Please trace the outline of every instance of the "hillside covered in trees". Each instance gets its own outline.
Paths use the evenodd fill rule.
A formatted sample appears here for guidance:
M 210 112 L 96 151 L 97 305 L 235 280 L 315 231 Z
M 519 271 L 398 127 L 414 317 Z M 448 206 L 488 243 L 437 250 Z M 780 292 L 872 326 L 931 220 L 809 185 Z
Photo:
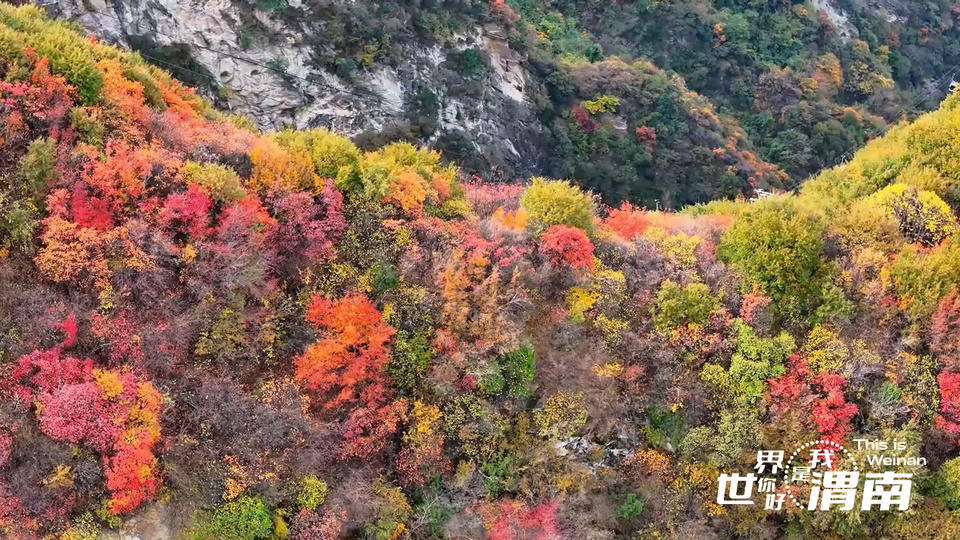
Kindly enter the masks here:
M 269 128 L 287 125 L 330 128 L 347 135 L 366 152 L 398 140 L 432 148 L 466 172 L 513 181 L 537 175 L 569 179 L 615 206 L 627 200 L 646 208 L 676 208 L 760 189 L 790 189 L 824 168 L 837 165 L 890 126 L 937 106 L 960 66 L 960 10 L 950 1 L 823 0 L 787 1 L 675 0 L 604 2 L 573 0 L 354 1 L 322 0 L 171 0 L 164 2 L 62 0 L 51 9 L 76 20 L 102 39 L 131 47 L 215 101 L 219 107 L 240 112 Z
M 70 25 L 49 21 L 37 7 L 0 4 L 0 537 L 91 540 L 121 531 L 144 538 L 249 540 L 394 539 L 837 538 L 954 539 L 960 537 L 960 248 L 956 213 L 960 205 L 960 95 L 949 96 L 937 111 L 895 126 L 840 167 L 824 171 L 796 193 L 759 200 L 720 200 L 674 212 L 652 212 L 624 203 L 611 206 L 569 181 L 534 177 L 521 184 L 491 183 L 441 161 L 440 154 L 401 141 L 368 151 L 323 129 L 261 133 L 243 118 L 226 115 L 141 57 L 101 43 Z M 901 440 L 914 479 L 909 511 L 811 511 L 788 505 L 779 511 L 716 504 L 719 474 L 753 470 L 758 449 L 790 450 L 821 438 L 846 444 L 866 472 L 875 470 L 854 439 Z M 613 102 L 597 98 L 590 106 L 601 112 Z

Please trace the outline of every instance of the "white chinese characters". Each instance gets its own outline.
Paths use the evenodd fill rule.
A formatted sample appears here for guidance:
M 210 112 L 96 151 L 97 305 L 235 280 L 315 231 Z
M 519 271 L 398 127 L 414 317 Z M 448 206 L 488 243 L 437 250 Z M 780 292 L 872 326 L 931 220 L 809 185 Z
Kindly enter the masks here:
M 823 511 L 835 510 L 851 511 L 858 507 L 863 511 L 877 510 L 884 511 L 895 510 L 904 511 L 909 508 L 913 474 L 893 471 L 861 473 L 858 465 L 849 452 L 840 444 L 822 439 L 803 445 L 788 458 L 779 450 L 758 450 L 754 471 L 748 474 L 724 473 L 718 477 L 717 503 L 721 505 L 754 505 L 754 491 L 764 496 L 764 510 L 781 511 L 788 498 L 798 507 Z M 802 451 L 808 451 L 809 459 L 802 461 L 797 460 Z M 806 503 L 802 505 L 800 498 L 806 498 Z

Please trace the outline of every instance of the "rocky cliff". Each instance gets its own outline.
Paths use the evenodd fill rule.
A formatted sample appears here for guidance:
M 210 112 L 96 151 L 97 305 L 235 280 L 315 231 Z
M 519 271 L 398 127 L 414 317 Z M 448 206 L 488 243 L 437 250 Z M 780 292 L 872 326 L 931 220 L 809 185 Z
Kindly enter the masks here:
M 540 175 L 569 178 L 600 193 L 609 204 L 628 200 L 644 205 L 673 207 L 746 193 L 756 188 L 790 188 L 822 168 L 837 163 L 896 120 L 936 101 L 949 57 L 936 54 L 960 40 L 946 11 L 939 32 L 915 1 L 895 9 L 836 0 L 729 8 L 689 0 L 609 4 L 531 0 L 384 1 L 340 0 L 60 0 L 49 8 L 60 17 L 73 19 L 101 39 L 133 49 L 207 95 L 221 107 L 247 116 L 265 129 L 325 127 L 349 136 L 365 150 L 399 139 L 435 147 L 467 172 L 510 181 Z
M 191 82 L 225 108 L 248 117 L 265 129 L 325 127 L 354 138 L 379 140 L 410 136 L 430 145 L 442 139 L 457 151 L 485 161 L 484 165 L 504 165 L 516 171 L 536 171 L 544 156 L 536 141 L 542 138 L 542 128 L 536 118 L 536 108 L 526 89 L 532 79 L 526 67 L 527 59 L 509 47 L 503 29 L 494 24 L 472 27 L 450 37 L 444 45 L 413 40 L 395 44 L 389 61 L 375 61 L 343 77 L 318 64 L 318 36 L 322 42 L 325 29 L 299 0 L 269 10 L 229 0 L 63 0 L 54 6 L 55 13 L 75 20 L 101 39 L 140 51 L 144 56 Z M 484 66 L 475 74 L 461 72 L 455 60 L 464 50 L 478 55 Z

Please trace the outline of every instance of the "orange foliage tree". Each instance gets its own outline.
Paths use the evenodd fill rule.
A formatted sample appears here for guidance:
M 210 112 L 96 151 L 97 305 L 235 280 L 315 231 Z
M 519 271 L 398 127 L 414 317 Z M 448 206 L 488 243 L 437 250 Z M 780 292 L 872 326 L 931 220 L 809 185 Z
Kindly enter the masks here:
M 624 202 L 619 209 L 611 209 L 607 217 L 603 220 L 603 224 L 625 240 L 631 241 L 636 237 L 642 235 L 650 223 L 645 211 L 641 209 L 633 207 L 629 202 Z
M 344 457 L 361 457 L 381 450 L 402 419 L 407 404 L 404 400 L 392 401 L 393 395 L 385 371 L 390 352 L 388 343 L 396 331 L 384 322 L 381 314 L 368 298 L 358 293 L 352 293 L 341 299 L 331 300 L 317 295 L 308 307 L 307 320 L 325 335 L 295 359 L 296 377 L 324 400 L 322 408 L 329 412 L 340 412 L 345 439 L 341 450 Z

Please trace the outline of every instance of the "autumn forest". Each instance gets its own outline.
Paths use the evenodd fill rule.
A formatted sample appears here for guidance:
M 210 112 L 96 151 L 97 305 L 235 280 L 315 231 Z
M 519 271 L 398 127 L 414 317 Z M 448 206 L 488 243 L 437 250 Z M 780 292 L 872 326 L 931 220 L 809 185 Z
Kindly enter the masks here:
M 46 16 L 39 7 L 0 4 L 0 537 L 14 539 L 92 540 L 130 535 L 191 540 L 466 539 L 960 539 L 960 95 L 949 95 L 937 110 L 891 127 L 836 167 L 821 170 L 790 192 L 787 173 L 730 143 L 740 164 L 734 189 L 670 211 L 650 210 L 641 200 L 614 202 L 590 190 L 591 179 L 531 177 L 507 183 L 464 170 L 435 150 L 400 141 L 369 150 L 325 129 L 261 131 L 245 118 L 224 113 L 158 66 Z M 907 511 L 813 511 L 789 504 L 779 511 L 717 503 L 720 474 L 753 471 L 759 449 L 792 450 L 820 438 L 844 444 L 866 473 L 880 471 L 854 439 L 901 441 L 898 456 L 919 458 L 897 469 L 914 477 Z M 588 126 L 618 103 L 597 98 L 575 108 L 568 120 Z M 638 144 L 653 147 L 664 134 L 631 125 Z M 750 189 L 766 174 L 774 195 L 756 199 Z M 786 161 L 794 177 L 816 170 L 816 163 Z

